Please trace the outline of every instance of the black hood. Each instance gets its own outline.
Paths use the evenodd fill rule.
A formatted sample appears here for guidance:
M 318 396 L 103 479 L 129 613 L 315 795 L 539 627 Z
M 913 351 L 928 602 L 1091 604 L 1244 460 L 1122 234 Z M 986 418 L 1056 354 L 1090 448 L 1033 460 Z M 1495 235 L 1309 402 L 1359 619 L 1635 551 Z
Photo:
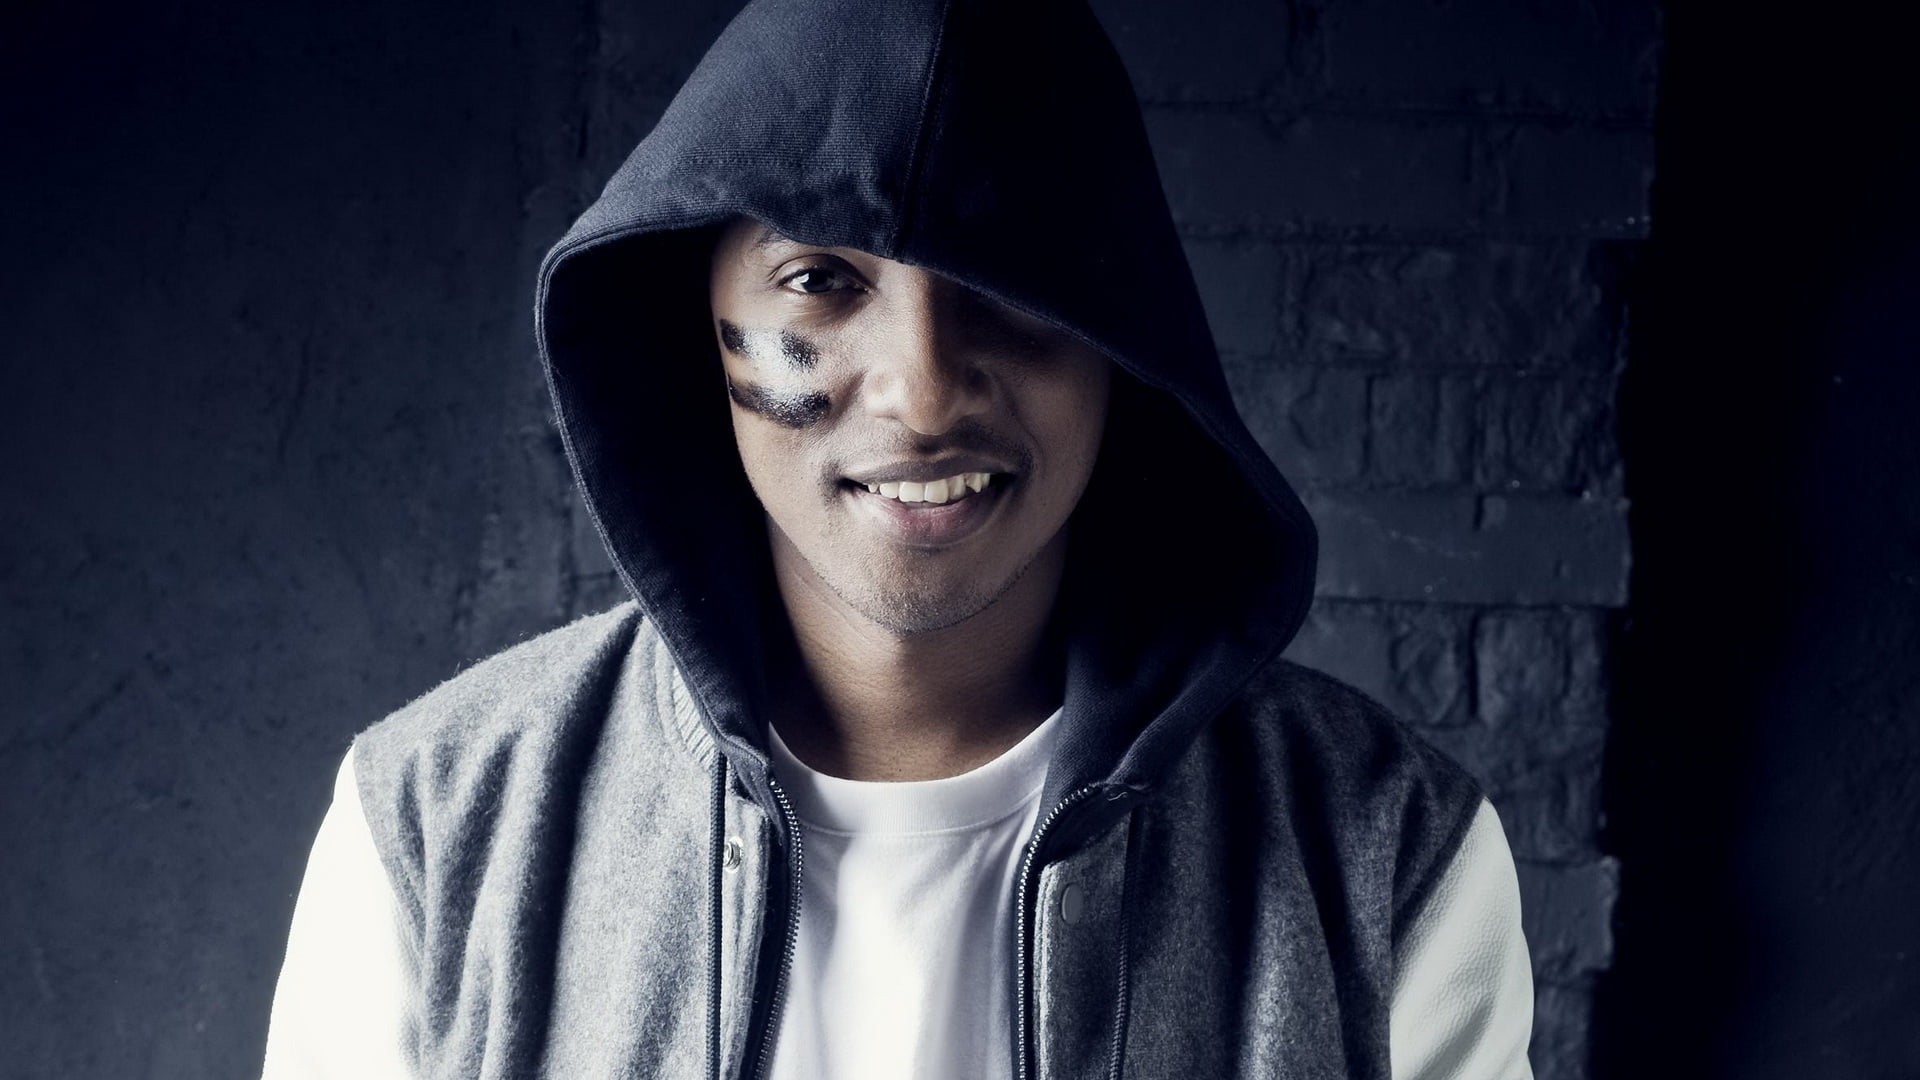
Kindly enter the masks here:
M 1048 780 L 1050 802 L 1066 790 L 1104 781 L 1115 804 L 1149 787 L 1166 761 L 1296 633 L 1311 597 L 1317 539 L 1307 513 L 1237 416 L 1161 187 L 1130 81 L 1097 20 L 1081 0 L 755 0 L 732 21 L 647 136 L 543 263 L 537 300 L 540 347 L 575 476 L 620 574 L 663 636 L 723 749 L 748 786 L 763 795 L 766 766 L 760 641 L 771 581 L 764 523 L 738 458 L 707 299 L 708 255 L 717 226 L 745 214 L 802 243 L 853 247 L 942 274 L 1068 331 L 1118 364 L 1103 454 L 1073 520 L 1060 617 L 1068 663 L 1062 749 Z

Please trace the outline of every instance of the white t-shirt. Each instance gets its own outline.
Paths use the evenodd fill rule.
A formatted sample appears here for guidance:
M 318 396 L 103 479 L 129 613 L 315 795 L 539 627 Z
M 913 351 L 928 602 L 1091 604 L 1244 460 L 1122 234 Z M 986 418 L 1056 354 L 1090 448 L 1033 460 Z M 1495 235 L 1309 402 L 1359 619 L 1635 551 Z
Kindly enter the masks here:
M 934 781 L 860 782 L 819 773 L 798 760 L 775 731 L 771 740 L 775 773 L 789 793 L 802 826 L 805 867 L 799 933 L 771 1072 L 774 1080 L 875 1080 L 1008 1077 L 1014 883 L 1038 805 L 1058 726 L 1058 710 L 1010 750 L 967 773 Z
M 404 1055 L 407 945 L 395 896 L 362 811 L 351 752 L 338 771 L 332 804 L 318 831 L 298 898 L 271 1015 L 264 1080 L 404 1080 L 411 1076 Z M 1526 1053 L 1534 991 L 1513 861 L 1494 807 L 1484 799 L 1454 858 L 1399 945 L 1390 1015 L 1390 1055 L 1393 1080 L 1532 1080 Z M 788 993 L 823 1000 L 820 982 L 801 977 L 801 950 L 810 968 L 833 972 L 840 964 L 837 944 L 808 929 L 808 909 L 822 913 L 815 894 L 857 891 L 810 872 L 802 912 L 802 936 Z M 971 888 L 992 899 L 995 920 L 1012 917 L 1002 907 L 1017 865 L 1001 866 L 983 850 L 970 886 L 951 882 L 932 886 L 951 893 Z M 837 1015 L 800 1022 L 794 1016 L 820 1012 L 790 999 L 775 1055 L 786 1056 L 795 1023 L 858 1027 L 860 1020 Z M 1006 923 L 998 933 L 933 934 L 939 943 L 989 942 L 997 965 L 1009 964 Z M 1004 992 L 992 992 L 962 1007 L 1005 1025 Z M 916 1014 L 910 1025 L 921 1037 L 955 1041 L 952 1024 L 938 1029 Z M 1000 1052 L 985 1055 L 980 1067 L 1005 1070 L 1004 1027 Z M 944 955 L 972 972 L 982 966 L 964 949 Z M 793 1036 L 793 1055 L 820 1041 L 819 1031 Z M 1009 814 L 1022 838 L 1032 825 L 1032 809 Z M 943 1063 L 957 1075 L 975 1075 L 964 1060 Z M 815 865 L 819 843 L 808 833 L 805 859 Z M 869 912 L 876 900 L 843 899 Z M 924 962 L 937 954 L 914 946 Z M 1018 758 L 1004 772 L 1023 772 Z

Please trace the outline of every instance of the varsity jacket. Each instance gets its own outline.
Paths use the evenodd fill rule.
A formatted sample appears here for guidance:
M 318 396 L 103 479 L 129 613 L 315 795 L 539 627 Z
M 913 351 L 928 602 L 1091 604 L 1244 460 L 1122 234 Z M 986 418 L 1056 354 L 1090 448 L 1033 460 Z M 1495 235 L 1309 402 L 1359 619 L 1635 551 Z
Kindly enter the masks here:
M 1300 502 L 1236 413 L 1124 69 L 1082 0 L 754 0 L 729 25 L 655 126 L 541 266 L 537 300 L 539 349 L 579 490 L 633 602 L 525 643 L 466 672 L 359 736 L 352 754 L 353 793 L 397 912 L 406 1071 L 424 1077 L 759 1077 L 777 1036 L 799 916 L 806 838 L 768 754 L 762 640 L 782 614 L 772 582 L 764 520 L 737 459 L 706 298 L 707 255 L 718 227 L 745 215 L 805 244 L 848 246 L 929 269 L 1080 338 L 1115 364 L 1108 425 L 1092 478 L 1074 513 L 1056 617 L 1066 662 L 1062 725 L 1016 885 L 1009 1060 L 1016 1077 L 1392 1077 L 1394 996 L 1444 881 L 1472 844 L 1495 868 L 1493 936 L 1443 976 L 1452 1009 L 1434 1078 L 1454 1051 L 1494 1080 L 1525 1076 L 1526 1016 L 1493 1006 L 1527 990 L 1508 854 L 1470 777 L 1357 691 L 1277 657 L 1302 622 L 1313 590 L 1316 533 Z
M 355 745 L 311 860 L 274 1009 L 266 1080 L 398 1080 L 409 1077 L 752 1077 L 772 1050 L 792 946 L 804 846 L 780 842 L 796 825 L 782 802 L 770 813 L 736 784 L 658 633 L 629 605 L 534 639 L 469 671 L 365 733 Z M 1525 1077 L 1531 988 L 1510 859 L 1491 808 L 1483 802 L 1469 823 L 1435 812 L 1459 778 L 1370 701 L 1326 676 L 1277 660 L 1164 770 L 1154 794 L 1132 805 L 1106 788 L 1069 793 L 1042 818 L 1023 879 L 1018 924 L 1016 1074 L 1038 1077 L 1393 1077 L 1397 1080 Z M 1074 821 L 1101 821 L 1074 843 L 1059 841 Z M 978 1075 L 983 1063 L 955 1062 L 946 1076 Z M 1451 834 L 1433 845 L 1407 835 L 1432 829 Z

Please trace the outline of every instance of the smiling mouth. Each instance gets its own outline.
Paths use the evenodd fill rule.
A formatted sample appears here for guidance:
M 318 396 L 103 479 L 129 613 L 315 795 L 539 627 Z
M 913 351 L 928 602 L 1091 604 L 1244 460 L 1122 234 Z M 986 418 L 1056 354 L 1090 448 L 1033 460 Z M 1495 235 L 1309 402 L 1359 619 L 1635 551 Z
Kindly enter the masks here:
M 896 542 L 922 549 L 945 548 L 959 543 L 987 528 L 1014 485 L 1012 473 L 962 473 L 955 476 L 927 482 L 910 481 L 869 483 L 846 478 L 840 487 L 863 512 L 859 515 Z
M 910 505 L 942 505 L 963 500 L 988 488 L 996 474 L 985 472 L 966 472 L 951 477 L 925 482 L 902 481 L 867 484 L 849 480 L 847 484 L 857 490 L 863 488 L 869 493 L 898 503 Z

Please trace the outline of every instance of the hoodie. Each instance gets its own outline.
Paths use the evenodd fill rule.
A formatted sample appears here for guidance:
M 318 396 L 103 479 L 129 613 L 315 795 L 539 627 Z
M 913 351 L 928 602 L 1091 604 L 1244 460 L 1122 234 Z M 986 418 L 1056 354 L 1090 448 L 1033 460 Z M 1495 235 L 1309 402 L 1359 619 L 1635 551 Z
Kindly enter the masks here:
M 406 1036 L 413 1070 L 428 1076 L 758 1076 L 778 1027 L 797 922 L 804 837 L 769 756 L 761 643 L 777 607 L 762 517 L 735 450 L 706 297 L 707 254 L 720 226 L 745 215 L 803 243 L 853 247 L 939 273 L 1079 338 L 1115 364 L 1108 428 L 1092 479 L 1074 513 L 1057 614 L 1067 665 L 1057 741 L 1016 889 L 1014 1075 L 1389 1075 L 1389 1013 L 1398 953 L 1486 804 L 1467 776 L 1356 691 L 1275 658 L 1303 621 L 1312 592 L 1317 537 L 1302 504 L 1237 416 L 1155 168 L 1131 82 L 1082 0 L 754 0 L 727 27 L 651 131 L 541 265 L 536 329 L 561 435 L 584 502 L 634 602 L 522 645 L 461 675 L 360 736 L 353 753 L 354 791 L 393 891 L 412 985 Z M 1089 919 L 1050 920 L 1067 885 L 1079 885 Z
M 715 225 L 744 214 L 804 243 L 853 247 L 940 273 L 1071 333 L 1108 355 L 1119 369 L 1105 454 L 1075 515 L 1062 607 L 1069 620 L 1065 742 L 1047 800 L 1096 782 L 1119 794 L 1146 790 L 1155 769 L 1287 642 L 1304 619 L 1313 586 L 1317 534 L 1298 499 L 1238 418 L 1161 188 L 1131 84 L 1091 11 L 1072 0 L 963 0 L 936 2 L 786 0 L 749 4 L 722 34 L 659 121 L 543 264 L 538 304 L 540 341 L 568 457 L 617 570 L 663 637 L 728 758 L 757 792 L 767 764 L 759 723 L 758 625 L 769 578 L 760 512 L 736 459 L 706 307 L 705 255 Z M 1140 513 L 1140 493 L 1178 493 L 1180 514 Z M 701 505 L 690 514 L 687 477 L 701 477 Z

